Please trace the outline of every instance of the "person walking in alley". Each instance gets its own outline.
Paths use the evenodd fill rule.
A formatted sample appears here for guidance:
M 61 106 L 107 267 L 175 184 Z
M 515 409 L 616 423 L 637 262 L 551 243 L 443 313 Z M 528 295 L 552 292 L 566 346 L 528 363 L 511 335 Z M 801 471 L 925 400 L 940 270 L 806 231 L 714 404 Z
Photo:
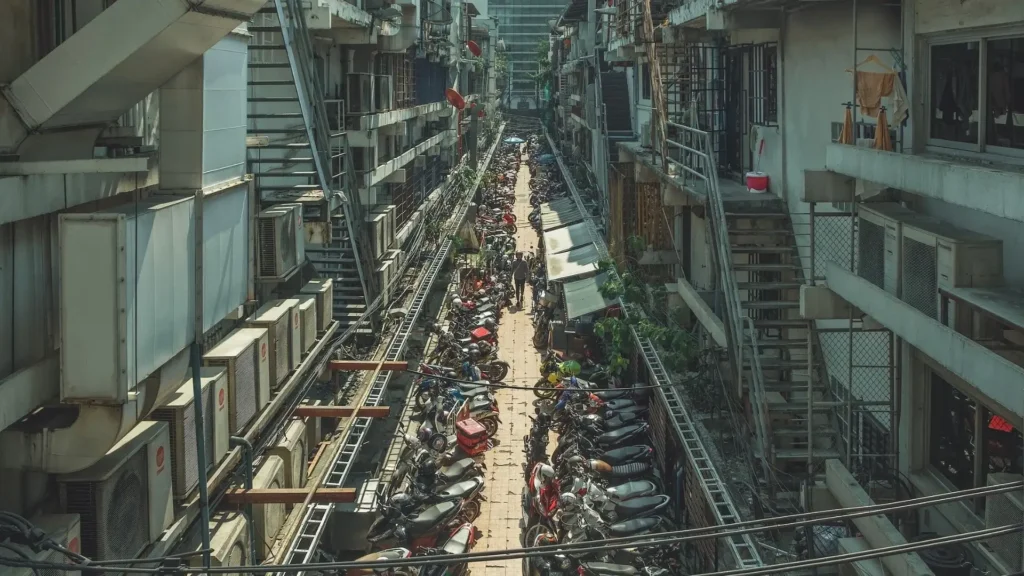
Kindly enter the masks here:
M 530 275 L 530 267 L 526 260 L 523 260 L 523 252 L 516 252 L 514 260 L 512 264 L 512 272 L 515 288 L 517 302 L 517 306 L 522 310 L 526 282 Z

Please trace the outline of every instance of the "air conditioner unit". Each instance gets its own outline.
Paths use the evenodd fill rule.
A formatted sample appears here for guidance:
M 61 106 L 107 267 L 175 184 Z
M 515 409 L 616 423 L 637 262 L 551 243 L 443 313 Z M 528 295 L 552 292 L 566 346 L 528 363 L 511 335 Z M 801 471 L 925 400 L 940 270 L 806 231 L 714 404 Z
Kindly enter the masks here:
M 304 350 L 302 347 L 302 318 L 300 306 L 302 301 L 297 298 L 290 298 L 282 301 L 281 306 L 288 309 L 290 318 L 289 323 L 291 328 L 288 337 L 288 346 L 290 366 L 292 370 L 296 369 L 301 362 Z
M 257 358 L 257 412 L 262 411 L 264 407 L 268 405 L 272 398 L 272 378 L 270 368 L 270 345 L 269 332 L 263 328 L 241 328 L 236 330 L 231 334 L 239 334 L 242 338 L 249 337 L 254 341 L 256 346 L 255 351 Z
M 263 328 L 268 331 L 270 352 L 269 357 L 269 362 L 271 378 L 271 388 L 275 390 L 284 383 L 292 368 L 290 363 L 289 340 L 292 320 L 289 308 L 281 306 L 282 300 L 275 300 L 264 304 L 251 318 L 246 321 L 246 326 Z
M 989 287 L 1001 285 L 1003 280 L 1002 241 L 995 238 L 961 229 L 940 220 L 925 216 L 920 216 L 912 221 L 904 222 L 902 242 L 903 247 L 901 299 L 925 314 L 935 319 L 939 319 L 938 288 Z
M 640 143 L 642 147 L 646 147 L 648 148 L 652 146 L 651 139 L 651 132 L 650 121 L 641 124 L 640 135 Z
M 210 544 L 211 550 L 211 565 L 217 567 L 236 567 L 250 565 L 250 544 L 248 525 L 245 515 L 240 512 L 222 513 L 214 514 L 209 524 L 211 535 Z M 189 561 L 192 567 L 201 567 L 203 563 L 203 555 L 198 554 L 191 557 Z M 238 573 L 245 573 L 242 569 Z
M 1024 521 L 1024 500 L 1019 490 L 985 497 L 985 528 L 996 528 L 1009 525 L 1017 525 Z M 1022 555 L 1024 551 L 1022 539 L 1019 533 L 987 539 L 986 544 L 1006 565 L 1014 570 L 1019 570 L 1023 568 Z M 1023 477 L 1019 474 L 999 473 L 989 473 L 985 481 L 988 486 L 1021 481 Z
M 273 280 L 281 280 L 288 276 L 302 264 L 305 258 L 304 242 L 305 236 L 302 220 L 302 208 L 300 204 L 278 204 L 261 211 L 258 218 L 258 234 L 259 278 Z
M 308 451 L 306 431 L 306 424 L 301 420 L 292 420 L 285 429 L 283 437 L 272 447 L 268 450 L 269 454 L 281 457 L 284 462 L 287 488 L 300 488 L 305 487 L 307 479 Z
M 168 423 L 171 449 L 170 453 L 174 493 L 176 499 L 184 499 L 197 487 L 199 480 L 199 470 L 196 437 L 197 432 L 192 379 L 188 378 L 164 405 L 153 412 L 149 419 Z M 201 368 L 201 382 L 203 397 L 204 429 L 206 456 L 205 468 L 208 469 L 221 460 L 227 452 L 230 437 L 226 393 L 226 371 L 222 368 Z M 221 409 L 217 410 L 218 401 Z
M 301 349 L 303 354 L 309 353 L 316 341 L 318 330 L 318 313 L 316 300 L 316 296 L 307 294 L 299 296 L 299 307 L 301 319 Z
M 380 294 L 383 295 L 383 302 L 388 303 L 390 300 L 391 293 L 393 289 L 392 282 L 393 261 L 389 260 L 384 260 L 375 268 L 376 281 Z
M 80 516 L 76 514 L 42 514 L 32 518 L 30 522 L 58 544 L 76 553 L 81 553 L 81 535 Z M 9 544 L 10 548 L 0 546 L 0 558 L 23 561 L 27 559 L 32 561 L 59 564 L 70 564 L 71 560 L 61 552 L 50 550 L 35 551 L 29 546 L 18 544 Z M 40 569 L 35 571 L 31 568 L 21 568 L 5 567 L 3 573 L 7 576 L 80 576 L 82 571 L 74 570 L 58 570 Z
M 94 560 L 107 560 L 135 558 L 152 542 L 156 541 L 174 519 L 170 458 L 170 437 L 168 425 L 163 422 L 141 422 L 113 447 L 95 464 L 80 472 L 58 477 L 61 500 L 66 510 L 81 517 L 82 554 Z
M 227 403 L 229 411 L 228 416 L 230 434 L 234 435 L 243 431 L 257 414 L 259 403 L 258 392 L 260 387 L 258 381 L 259 370 L 257 357 L 258 345 L 252 334 L 242 334 L 238 331 L 234 331 L 212 349 L 205 354 L 203 359 L 204 365 L 224 368 L 227 373 Z
M 60 267 L 60 328 L 61 400 L 116 404 L 125 403 L 140 382 L 155 372 L 191 343 L 195 318 L 195 291 L 175 289 L 181 286 L 193 286 L 195 271 L 194 208 L 192 199 L 132 204 L 97 213 L 59 215 Z
M 858 223 L 857 238 L 858 244 L 857 267 L 858 275 L 895 296 L 899 296 L 902 248 L 902 225 L 904 221 L 910 220 L 920 215 L 896 203 L 858 204 Z M 836 258 L 843 258 L 844 254 L 835 254 Z M 847 250 L 845 258 L 850 258 Z
M 317 331 L 321 333 L 325 331 L 331 323 L 333 319 L 333 281 L 330 279 L 314 279 L 307 283 L 300 291 L 300 293 L 316 296 L 316 307 L 318 316 Z
M 393 245 L 397 234 L 397 206 L 393 205 L 377 206 L 372 210 L 372 214 L 384 214 L 386 218 L 384 224 L 384 243 L 383 250 L 386 251 Z
M 396 277 L 400 272 L 405 262 L 406 255 L 404 251 L 395 249 L 389 251 L 384 255 L 384 260 L 392 261 L 392 277 Z
M 273 543 L 276 536 L 284 524 L 287 512 L 285 504 L 279 503 L 253 504 L 253 518 L 257 552 L 257 557 L 260 561 L 270 558 Z M 272 455 L 266 457 L 260 466 L 253 480 L 253 489 L 280 489 L 286 487 L 284 462 L 281 457 Z
M 388 221 L 387 214 L 379 213 L 371 213 L 366 216 L 366 220 L 369 228 L 372 253 L 375 259 L 380 259 L 385 251 L 390 247 L 387 231 Z

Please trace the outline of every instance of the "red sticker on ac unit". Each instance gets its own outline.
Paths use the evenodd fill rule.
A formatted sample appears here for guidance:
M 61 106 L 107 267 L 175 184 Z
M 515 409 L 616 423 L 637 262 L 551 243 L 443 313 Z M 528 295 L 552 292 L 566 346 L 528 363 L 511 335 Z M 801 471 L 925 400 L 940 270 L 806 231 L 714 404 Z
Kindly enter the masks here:
M 73 537 L 70 541 L 67 546 L 70 551 L 74 553 L 80 553 L 80 541 L 78 537 Z
M 296 327 L 296 329 L 299 325 L 299 318 L 298 314 L 295 314 L 294 317 L 294 327 Z
M 165 450 L 164 446 L 158 446 L 155 458 L 155 462 L 157 467 L 157 473 L 162 472 L 164 467 L 165 461 Z
M 219 409 L 223 409 L 225 403 L 226 395 L 226 390 L 222 388 L 218 393 L 218 405 Z
M 261 360 L 265 360 L 267 356 L 267 346 L 266 342 L 265 342 L 261 344 Z

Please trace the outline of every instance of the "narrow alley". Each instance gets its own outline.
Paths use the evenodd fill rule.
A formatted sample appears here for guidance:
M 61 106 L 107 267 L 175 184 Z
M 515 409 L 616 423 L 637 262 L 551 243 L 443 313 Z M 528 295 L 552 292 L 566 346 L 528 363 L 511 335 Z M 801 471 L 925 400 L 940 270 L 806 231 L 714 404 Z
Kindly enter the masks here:
M 499 441 L 496 447 L 486 453 L 488 498 L 482 505 L 478 526 L 485 533 L 476 550 L 480 551 L 514 549 L 520 547 L 521 492 L 524 482 L 522 437 L 529 432 L 534 396 L 530 390 L 503 389 L 496 395 L 503 422 L 496 437 Z M 534 330 L 529 303 L 522 310 L 513 307 L 504 315 L 501 326 L 500 358 L 512 365 L 504 383 L 515 386 L 528 386 L 537 381 L 540 357 L 532 342 Z M 529 226 L 530 202 L 530 174 L 525 153 L 517 177 L 515 191 L 516 200 L 515 209 L 518 225 L 516 248 L 527 254 L 535 251 L 538 243 L 537 233 Z M 508 576 L 522 574 L 522 560 L 506 560 L 470 565 L 474 576 Z M 528 302 L 531 297 L 528 287 L 525 298 Z

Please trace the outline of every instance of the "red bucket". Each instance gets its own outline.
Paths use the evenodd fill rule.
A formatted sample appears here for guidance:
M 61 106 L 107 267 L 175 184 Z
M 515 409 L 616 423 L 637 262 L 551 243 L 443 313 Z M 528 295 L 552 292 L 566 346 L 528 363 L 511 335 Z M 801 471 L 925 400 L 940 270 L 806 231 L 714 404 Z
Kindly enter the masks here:
M 768 191 L 769 185 L 769 178 L 767 174 L 762 172 L 748 172 L 746 175 L 746 184 L 749 191 L 753 193 L 764 193 Z

